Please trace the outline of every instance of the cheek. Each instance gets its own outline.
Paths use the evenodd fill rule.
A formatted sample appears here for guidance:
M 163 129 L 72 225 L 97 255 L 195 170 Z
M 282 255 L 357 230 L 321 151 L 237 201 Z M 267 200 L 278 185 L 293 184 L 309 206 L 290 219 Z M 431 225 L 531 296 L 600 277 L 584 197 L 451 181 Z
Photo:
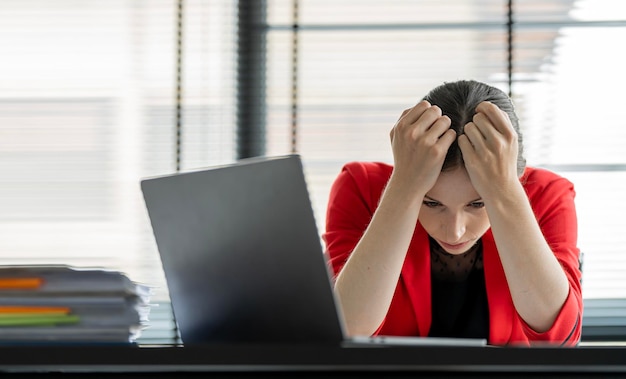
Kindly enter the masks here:
M 431 235 L 436 234 L 436 230 L 440 228 L 442 222 L 439 217 L 435 214 L 431 208 L 421 207 L 418 219 L 420 223 L 428 234 Z
M 471 218 L 470 225 L 468 225 L 468 229 L 472 231 L 472 233 L 478 236 L 482 236 L 490 227 L 490 223 L 486 211 L 482 211 L 475 215 Z

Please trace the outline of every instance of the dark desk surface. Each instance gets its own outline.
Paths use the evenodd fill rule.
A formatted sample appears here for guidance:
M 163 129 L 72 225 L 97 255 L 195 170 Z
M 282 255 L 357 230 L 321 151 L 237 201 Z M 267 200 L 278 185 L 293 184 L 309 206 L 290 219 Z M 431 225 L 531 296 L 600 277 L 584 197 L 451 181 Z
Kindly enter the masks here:
M 335 374 L 347 376 L 356 373 L 384 373 L 395 377 L 420 373 L 455 375 L 501 373 L 566 373 L 578 376 L 592 376 L 615 374 L 626 377 L 626 347 L 589 346 L 569 348 L 431 347 L 377 347 L 349 348 L 314 346 L 230 346 L 160 347 L 81 346 L 0 346 L 0 370 L 4 373 L 61 373 L 65 372 L 92 373 L 152 373 L 149 377 L 164 377 L 173 373 L 212 373 L 218 376 L 254 374 L 301 373 L 318 373 L 325 377 Z

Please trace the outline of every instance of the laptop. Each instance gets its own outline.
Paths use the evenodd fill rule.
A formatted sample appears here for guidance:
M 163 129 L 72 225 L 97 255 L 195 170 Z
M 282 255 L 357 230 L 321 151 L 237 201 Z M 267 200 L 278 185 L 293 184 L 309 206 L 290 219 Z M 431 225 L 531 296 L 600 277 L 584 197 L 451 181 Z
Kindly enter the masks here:
M 244 159 L 232 164 L 150 178 L 141 180 L 141 187 L 166 279 L 174 313 L 184 345 L 247 343 L 278 344 L 311 344 L 365 346 L 416 344 L 467 346 L 483 346 L 487 341 L 478 339 L 402 337 L 368 337 L 349 339 L 344 336 L 343 320 L 332 291 L 330 269 L 325 259 L 312 208 L 300 155 Z

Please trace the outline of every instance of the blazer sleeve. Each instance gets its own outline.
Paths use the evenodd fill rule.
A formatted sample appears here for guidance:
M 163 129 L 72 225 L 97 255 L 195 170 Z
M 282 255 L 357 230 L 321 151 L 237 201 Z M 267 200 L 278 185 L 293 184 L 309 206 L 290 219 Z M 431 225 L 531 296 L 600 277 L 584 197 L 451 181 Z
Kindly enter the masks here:
M 575 204 L 575 192 L 573 184 L 566 179 L 546 171 L 538 170 L 535 175 L 528 178 L 527 191 L 533 210 L 546 240 L 558 261 L 561 265 L 569 283 L 569 293 L 554 323 L 548 331 L 541 333 L 536 332 L 520 319 L 525 333 L 530 341 L 557 343 L 564 345 L 576 345 L 581 339 L 583 305 L 581 281 L 582 277 L 579 260 L 580 252 L 577 246 L 578 231 Z M 548 181 L 541 177 L 548 177 Z
M 373 213 L 384 184 L 380 184 L 378 191 L 372 189 L 377 187 L 375 183 L 384 183 L 383 179 L 375 180 L 382 177 L 375 172 L 377 167 L 370 163 L 351 162 L 345 165 L 331 186 L 326 217 L 326 229 L 322 236 L 325 243 L 325 253 L 335 276 L 339 273 L 365 231 L 371 220 Z M 371 176 L 374 177 L 374 186 L 372 183 Z

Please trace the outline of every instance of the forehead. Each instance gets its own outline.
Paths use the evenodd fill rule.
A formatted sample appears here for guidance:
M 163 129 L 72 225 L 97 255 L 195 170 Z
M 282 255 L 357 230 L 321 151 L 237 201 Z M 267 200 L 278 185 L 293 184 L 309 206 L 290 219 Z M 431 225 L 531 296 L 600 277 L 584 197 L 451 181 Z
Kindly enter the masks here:
M 458 167 L 453 170 L 441 172 L 437 181 L 431 190 L 425 195 L 446 205 L 452 205 L 465 204 L 480 199 L 480 195 L 476 191 L 472 184 L 468 174 L 464 167 Z

